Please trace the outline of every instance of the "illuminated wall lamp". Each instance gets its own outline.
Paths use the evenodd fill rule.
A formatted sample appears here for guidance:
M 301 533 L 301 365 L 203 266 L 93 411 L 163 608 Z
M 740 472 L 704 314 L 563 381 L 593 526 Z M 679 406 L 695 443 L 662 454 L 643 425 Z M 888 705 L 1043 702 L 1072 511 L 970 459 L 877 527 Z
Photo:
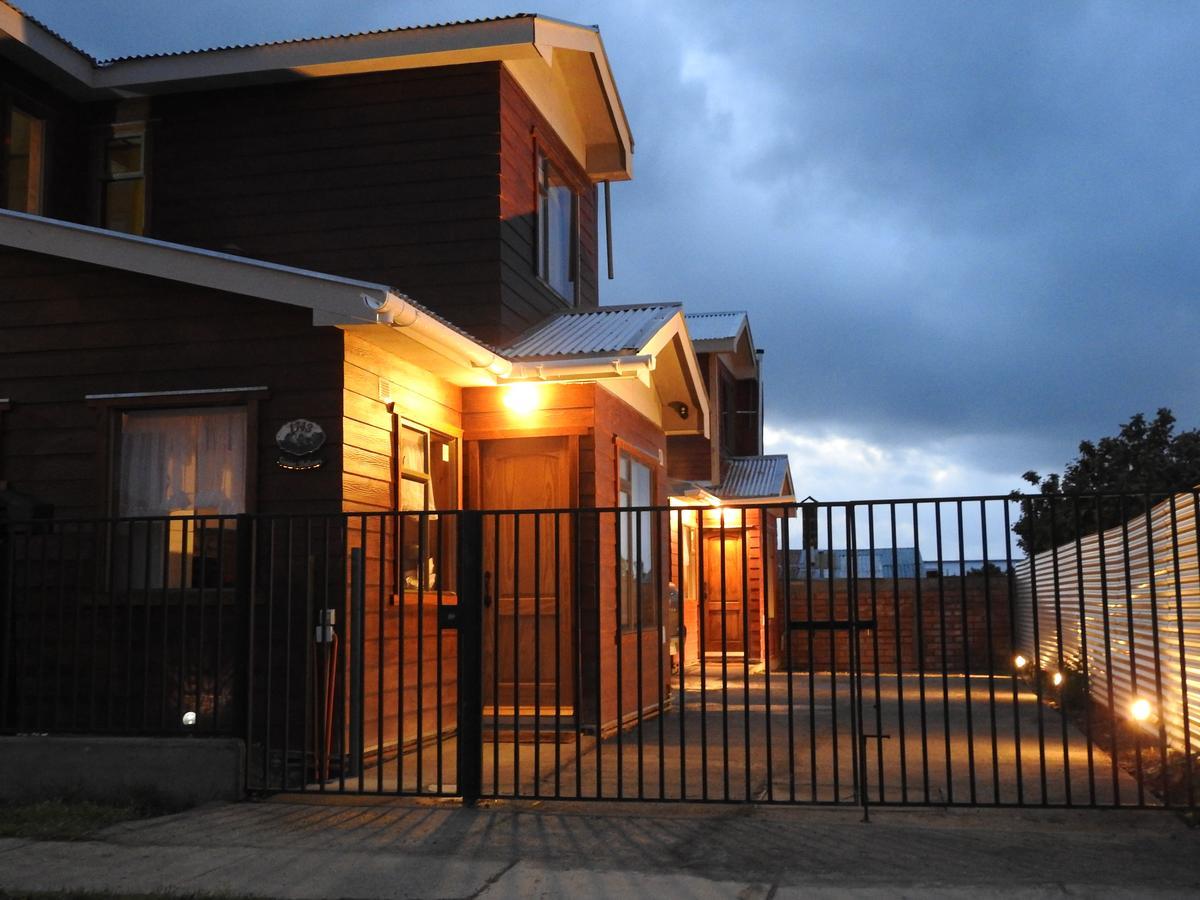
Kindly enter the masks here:
M 512 412 L 521 415 L 527 415 L 540 408 L 540 397 L 538 387 L 530 383 L 517 383 L 508 386 L 505 390 L 502 400 L 504 406 Z

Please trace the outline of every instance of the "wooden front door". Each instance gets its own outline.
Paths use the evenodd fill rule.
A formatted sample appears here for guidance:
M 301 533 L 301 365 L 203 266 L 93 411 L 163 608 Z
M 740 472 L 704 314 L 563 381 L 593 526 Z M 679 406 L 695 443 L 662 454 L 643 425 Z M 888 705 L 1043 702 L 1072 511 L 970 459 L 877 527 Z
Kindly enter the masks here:
M 705 654 L 745 653 L 743 610 L 743 591 L 742 543 L 740 534 L 726 532 L 723 543 L 719 534 L 706 534 L 704 545 L 704 650 Z M 724 571 L 722 574 L 722 555 L 724 559 Z
M 571 537 L 570 516 L 545 513 L 502 514 L 485 516 L 485 580 L 489 587 L 484 619 L 484 698 L 489 712 L 533 714 L 553 715 L 557 704 L 561 714 L 573 714 L 574 694 L 573 625 L 571 615 Z M 566 508 L 572 505 L 571 474 L 571 444 L 566 437 L 546 437 L 479 442 L 476 507 L 486 511 Z

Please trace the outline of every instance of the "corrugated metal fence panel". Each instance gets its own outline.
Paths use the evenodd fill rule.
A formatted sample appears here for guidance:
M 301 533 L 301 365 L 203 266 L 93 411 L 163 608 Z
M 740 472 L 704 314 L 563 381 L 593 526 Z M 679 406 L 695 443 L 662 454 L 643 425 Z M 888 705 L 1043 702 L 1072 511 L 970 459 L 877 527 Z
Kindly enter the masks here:
M 1193 494 L 1177 494 L 1115 528 L 1043 552 L 1016 564 L 1018 649 L 1043 670 L 1073 669 L 1087 675 L 1092 697 L 1126 717 L 1137 699 L 1148 700 L 1172 747 L 1182 750 L 1196 749 L 1200 734 L 1200 558 L 1197 540 L 1197 504 Z

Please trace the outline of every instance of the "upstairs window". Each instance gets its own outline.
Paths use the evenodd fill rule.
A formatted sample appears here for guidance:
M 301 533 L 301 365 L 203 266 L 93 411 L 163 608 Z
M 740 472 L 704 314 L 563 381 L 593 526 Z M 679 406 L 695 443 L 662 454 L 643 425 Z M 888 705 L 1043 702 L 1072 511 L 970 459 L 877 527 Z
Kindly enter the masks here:
M 145 230 L 145 129 L 141 123 L 115 125 L 105 145 L 103 196 L 103 228 L 141 236 Z
M 540 277 L 567 302 L 575 304 L 577 296 L 578 216 L 577 197 L 560 172 L 548 158 L 539 153 L 537 159 L 538 206 L 537 219 L 537 270 Z
M 4 205 L 7 209 L 35 214 L 42 214 L 45 121 L 13 105 L 10 109 L 8 127 L 5 134 L 4 173 Z

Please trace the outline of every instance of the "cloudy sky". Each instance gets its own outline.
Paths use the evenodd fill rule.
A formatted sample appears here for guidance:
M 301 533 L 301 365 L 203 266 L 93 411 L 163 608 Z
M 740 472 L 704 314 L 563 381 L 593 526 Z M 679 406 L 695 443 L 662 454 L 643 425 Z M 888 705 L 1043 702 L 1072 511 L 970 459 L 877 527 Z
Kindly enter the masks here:
M 769 450 L 790 452 L 799 492 L 827 500 L 1009 491 L 1026 469 L 1061 470 L 1081 440 L 1113 433 L 1132 413 L 1169 405 L 1186 428 L 1200 424 L 1199 304 L 1200 277 L 1200 9 L 1191 3 L 1013 2 L 987 4 L 896 2 L 581 2 L 545 0 L 532 10 L 473 0 L 415 3 L 398 0 L 194 0 L 186 5 L 149 0 L 18 0 L 26 9 L 98 57 L 315 35 L 530 10 L 600 27 L 637 143 L 634 181 L 613 188 L 617 277 L 602 288 L 605 304 L 676 298 L 695 310 L 748 309 L 757 343 L 766 349 Z

